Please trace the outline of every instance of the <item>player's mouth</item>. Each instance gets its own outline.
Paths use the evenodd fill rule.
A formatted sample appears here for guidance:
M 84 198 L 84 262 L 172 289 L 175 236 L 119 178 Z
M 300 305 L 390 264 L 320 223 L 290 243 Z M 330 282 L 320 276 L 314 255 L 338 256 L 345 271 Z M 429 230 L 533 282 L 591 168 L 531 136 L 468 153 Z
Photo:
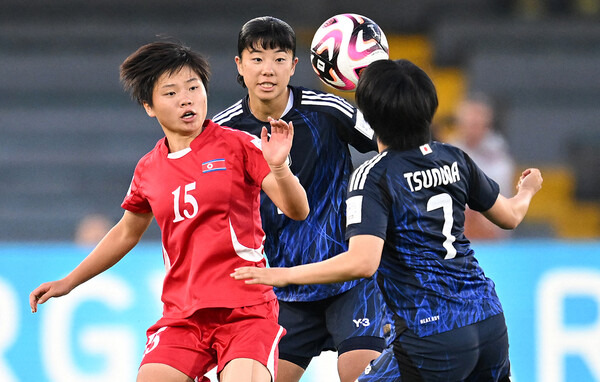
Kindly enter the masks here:
M 195 118 L 196 114 L 195 112 L 191 111 L 186 111 L 181 117 L 181 119 L 186 120 L 193 120 Z
M 275 87 L 275 84 L 271 82 L 265 82 L 257 84 L 262 88 L 266 90 L 267 90 L 271 89 Z

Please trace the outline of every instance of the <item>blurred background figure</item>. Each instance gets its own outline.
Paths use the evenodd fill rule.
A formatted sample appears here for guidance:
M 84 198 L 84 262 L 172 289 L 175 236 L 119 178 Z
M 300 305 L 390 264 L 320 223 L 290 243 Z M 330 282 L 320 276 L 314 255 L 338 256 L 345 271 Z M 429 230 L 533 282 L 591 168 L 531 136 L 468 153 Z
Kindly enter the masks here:
M 487 95 L 482 93 L 473 93 L 465 98 L 457 107 L 455 118 L 454 134 L 450 136 L 449 142 L 465 151 L 485 173 L 499 184 L 501 194 L 507 197 L 512 196 L 514 192 L 513 187 L 515 175 L 515 165 L 504 137 L 499 133 L 495 116 L 495 105 Z M 508 237 L 509 232 L 501 229 L 484 218 L 481 213 L 468 209 L 465 214 L 465 235 L 472 240 L 486 240 L 503 239 Z
M 600 0 L 517 0 L 515 3 L 517 10 L 523 14 L 531 18 L 538 18 L 547 15 L 554 15 L 558 16 L 573 15 L 592 18 L 597 17 L 600 13 Z
M 90 214 L 82 218 L 77 227 L 75 233 L 74 241 L 77 245 L 84 246 L 92 246 L 97 244 L 106 234 L 114 224 L 109 218 L 101 214 Z

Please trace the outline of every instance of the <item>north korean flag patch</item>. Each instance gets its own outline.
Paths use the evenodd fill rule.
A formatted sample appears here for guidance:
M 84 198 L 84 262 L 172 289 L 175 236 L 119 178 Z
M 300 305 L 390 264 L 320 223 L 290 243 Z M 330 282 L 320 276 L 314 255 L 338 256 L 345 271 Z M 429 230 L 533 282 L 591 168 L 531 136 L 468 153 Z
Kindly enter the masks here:
M 202 173 L 205 173 L 215 171 L 226 170 L 226 168 L 225 159 L 216 159 L 202 163 Z

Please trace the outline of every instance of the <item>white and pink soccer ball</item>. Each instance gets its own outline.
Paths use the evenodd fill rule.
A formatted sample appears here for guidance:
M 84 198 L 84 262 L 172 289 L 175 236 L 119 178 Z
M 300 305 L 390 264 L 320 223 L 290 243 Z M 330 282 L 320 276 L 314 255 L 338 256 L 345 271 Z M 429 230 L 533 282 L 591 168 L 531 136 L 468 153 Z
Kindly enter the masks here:
M 379 26 L 369 18 L 356 14 L 347 13 L 334 16 L 325 21 L 316 31 L 311 44 L 311 63 L 318 77 L 326 84 L 336 89 L 344 91 L 354 91 L 361 71 L 373 61 L 389 58 L 389 46 L 385 35 Z

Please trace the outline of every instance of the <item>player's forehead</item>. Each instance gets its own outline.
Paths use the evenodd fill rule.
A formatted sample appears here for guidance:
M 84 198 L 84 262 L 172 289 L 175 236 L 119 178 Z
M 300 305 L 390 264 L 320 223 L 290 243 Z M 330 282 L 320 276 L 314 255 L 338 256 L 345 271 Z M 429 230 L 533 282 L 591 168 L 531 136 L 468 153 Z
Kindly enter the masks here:
M 176 81 L 183 81 L 187 83 L 192 82 L 201 82 L 201 76 L 192 67 L 188 65 L 183 65 L 185 66 L 170 68 L 166 69 L 159 74 L 155 82 L 155 87 L 163 85 Z
M 247 45 L 244 50 L 250 53 L 260 53 L 264 52 L 281 53 L 285 53 L 293 55 L 292 49 L 284 46 L 284 45 L 273 39 L 266 39 L 262 38 L 264 39 L 259 39 L 252 42 Z

